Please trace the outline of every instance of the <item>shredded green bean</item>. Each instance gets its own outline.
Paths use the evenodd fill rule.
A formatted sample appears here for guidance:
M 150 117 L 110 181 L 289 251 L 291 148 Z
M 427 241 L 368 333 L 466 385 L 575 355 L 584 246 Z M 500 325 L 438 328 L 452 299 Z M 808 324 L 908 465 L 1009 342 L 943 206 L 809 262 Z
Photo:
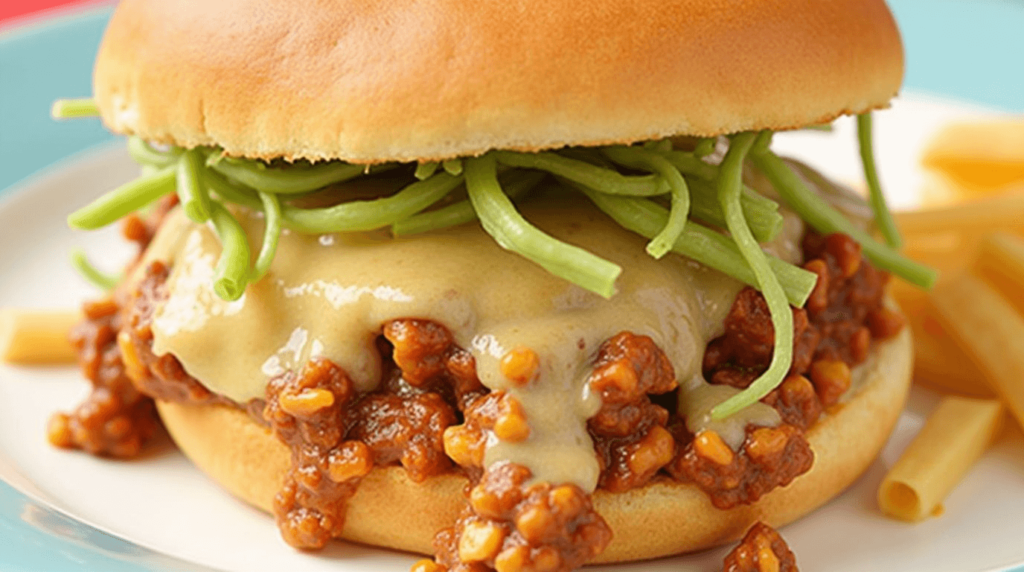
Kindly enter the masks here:
M 214 291 L 222 300 L 231 301 L 239 299 L 245 291 L 249 277 L 250 249 L 244 230 L 240 224 L 222 204 L 215 202 L 211 202 L 211 221 L 222 246 L 222 250 L 214 271 Z
M 659 259 L 669 252 L 682 234 L 690 212 L 690 193 L 685 180 L 678 170 L 662 156 L 651 150 L 634 147 L 617 146 L 603 148 L 603 153 L 611 160 L 630 168 L 648 170 L 661 176 L 669 185 L 671 192 L 671 207 L 668 221 L 662 230 L 648 243 L 646 250 L 652 257 Z
M 490 154 L 477 158 L 467 159 L 464 165 L 469 198 L 485 230 L 504 248 L 521 255 L 541 266 L 549 272 L 608 299 L 615 293 L 615 281 L 622 272 L 622 268 L 585 250 L 558 240 L 533 226 L 522 217 L 502 190 L 498 181 L 495 158 Z
M 68 225 L 74 229 L 94 230 L 111 224 L 129 214 L 142 208 L 161 197 L 174 191 L 175 187 L 175 166 L 168 166 L 149 176 L 144 176 L 129 182 L 101 196 L 88 205 L 72 213 L 68 218 Z
M 751 199 L 748 194 L 741 194 L 741 205 L 748 224 L 757 240 L 762 243 L 774 240 L 782 229 L 784 224 L 784 218 L 775 208 L 767 207 L 761 202 Z M 698 178 L 693 177 L 688 180 L 691 200 L 691 216 L 695 218 L 721 228 L 726 228 L 725 217 L 717 197 L 717 192 L 713 184 Z
M 870 203 L 880 232 L 890 248 L 898 249 L 902 246 L 902 241 L 899 231 L 888 207 L 885 196 L 882 190 L 876 168 L 873 149 L 872 120 L 871 111 L 858 115 L 857 120 L 859 149 L 866 181 L 869 189 Z
M 93 98 L 83 98 L 79 99 L 59 99 L 54 102 L 51 108 L 51 117 L 54 119 L 68 119 L 86 117 L 97 117 L 100 115 L 97 104 Z
M 183 210 L 188 218 L 197 223 L 204 223 L 210 219 L 210 199 L 200 175 L 203 169 L 203 157 L 199 149 L 191 149 L 183 153 L 177 164 L 177 194 Z
M 767 370 L 751 383 L 747 388 L 714 407 L 711 412 L 712 419 L 723 419 L 761 399 L 782 382 L 792 365 L 793 349 L 793 316 L 784 291 L 777 276 L 769 266 L 767 256 L 761 249 L 747 225 L 740 203 L 743 161 L 758 135 L 748 132 L 734 136 L 723 162 L 718 185 L 719 195 L 726 218 L 728 230 L 757 278 L 758 285 L 768 306 L 774 331 L 774 344 L 772 360 Z
M 351 201 L 330 207 L 315 209 L 307 209 L 286 205 L 282 207 L 284 223 L 288 228 L 309 234 L 340 232 L 365 231 L 385 227 L 416 214 L 430 206 L 461 185 L 464 179 L 460 176 L 456 177 L 440 171 L 427 180 L 414 182 L 393 195 L 375 200 Z
M 695 147 L 693 151 L 693 155 L 698 158 L 701 158 L 709 156 L 713 154 L 716 148 L 717 138 L 713 137 L 701 139 Z
M 204 169 L 202 173 L 203 182 L 209 190 L 222 199 L 231 202 L 242 205 L 253 210 L 259 210 L 262 206 L 262 202 L 258 195 L 258 192 L 234 184 L 222 175 L 210 169 Z
M 256 282 L 263 278 L 269 270 L 276 254 L 281 233 L 282 221 L 281 207 L 278 196 L 272 193 L 259 193 L 265 216 L 265 230 L 262 245 L 253 269 L 251 281 Z
M 242 184 L 258 191 L 282 194 L 299 194 L 321 189 L 327 186 L 356 178 L 364 174 L 367 166 L 334 161 L 310 165 L 293 165 L 286 167 L 271 167 L 262 162 L 220 157 L 214 152 L 208 162 L 208 166 L 220 173 Z
M 755 274 L 740 253 L 735 243 L 727 236 L 691 221 L 680 238 L 673 247 L 673 251 L 714 269 L 753 287 L 758 285 Z M 586 194 L 601 210 L 626 229 L 648 238 L 656 234 L 669 216 L 665 208 L 646 199 L 627 197 L 618 197 L 593 191 L 574 183 L 575 188 Z M 773 271 L 778 275 L 790 304 L 802 308 L 816 284 L 817 275 L 770 255 L 768 261 Z
M 392 235 L 397 236 L 408 236 L 447 228 L 467 223 L 476 220 L 476 214 L 469 200 L 464 200 L 433 211 L 424 212 L 396 222 L 392 226 Z M 531 171 L 513 172 L 500 181 L 505 194 L 516 203 L 546 177 L 546 173 Z
M 697 178 L 712 184 L 716 184 L 719 176 L 719 167 L 706 163 L 698 158 L 694 154 L 681 151 L 673 151 L 663 155 L 682 173 Z M 763 207 L 778 210 L 779 205 L 771 199 L 744 185 L 742 201 L 759 203 Z
M 439 162 L 433 161 L 432 162 L 418 163 L 414 173 L 415 178 L 418 180 L 424 180 L 430 178 L 437 170 L 439 166 Z
M 112 291 L 121 281 L 124 275 L 118 274 L 106 273 L 96 268 L 88 259 L 84 252 L 80 248 L 71 252 L 70 259 L 73 267 L 88 281 L 99 288 L 105 291 Z
M 444 171 L 453 176 L 458 176 L 462 174 L 463 170 L 463 165 L 461 160 L 457 159 L 453 159 L 451 160 L 447 160 L 442 163 L 442 167 Z
M 932 287 L 938 278 L 936 271 L 906 258 L 876 240 L 867 233 L 854 225 L 822 198 L 808 188 L 796 173 L 774 153 L 769 151 L 760 153 L 753 153 L 750 157 L 756 167 L 763 172 L 788 205 L 795 211 L 812 227 L 825 234 L 840 232 L 849 235 L 861 245 L 865 256 L 879 268 L 890 272 L 920 287 L 927 289 Z
M 172 147 L 168 152 L 162 152 L 154 149 L 140 137 L 133 136 L 128 138 L 127 146 L 129 153 L 134 161 L 144 166 L 156 167 L 160 168 L 175 164 L 183 152 L 180 148 Z
M 551 153 L 528 154 L 515 152 L 497 151 L 492 154 L 499 163 L 512 167 L 524 168 L 541 170 L 579 183 L 587 187 L 605 193 L 632 196 L 652 196 L 665 194 L 669 192 L 668 184 L 659 176 L 654 175 L 636 176 L 626 176 L 614 170 L 597 166 L 584 161 L 577 160 Z

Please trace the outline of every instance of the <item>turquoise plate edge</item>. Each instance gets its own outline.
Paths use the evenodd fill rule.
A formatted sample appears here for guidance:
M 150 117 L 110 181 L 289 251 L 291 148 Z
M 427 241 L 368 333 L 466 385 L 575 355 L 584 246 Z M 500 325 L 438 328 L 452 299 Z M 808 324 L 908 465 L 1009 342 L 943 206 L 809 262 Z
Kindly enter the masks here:
M 95 120 L 55 122 L 49 118 L 49 106 L 56 98 L 87 96 L 91 91 L 91 73 L 93 58 L 112 8 L 104 7 L 65 13 L 17 28 L 0 31 L 0 196 L 15 191 L 47 168 L 74 155 L 116 139 Z M 906 89 L 979 104 L 1010 113 L 1024 112 L 1024 72 L 1018 63 L 1024 60 L 1024 4 L 1010 0 L 894 0 L 889 3 L 903 33 L 907 60 Z M 101 531 L 29 498 L 0 480 L 0 569 L 10 572 L 25 572 L 78 570 L 84 572 L 163 572 L 196 571 L 205 569 L 144 548 Z M 1023 565 L 1004 572 L 1024 572 Z

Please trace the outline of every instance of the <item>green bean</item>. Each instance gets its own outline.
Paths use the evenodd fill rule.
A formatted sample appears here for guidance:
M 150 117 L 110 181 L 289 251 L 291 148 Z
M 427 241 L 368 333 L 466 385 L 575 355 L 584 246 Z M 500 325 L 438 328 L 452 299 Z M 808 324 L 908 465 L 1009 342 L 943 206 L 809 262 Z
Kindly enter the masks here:
M 338 232 L 365 231 L 384 227 L 409 217 L 432 205 L 463 183 L 463 178 L 441 172 L 426 180 L 414 182 L 393 195 L 375 200 L 351 201 L 330 207 L 315 209 L 305 209 L 287 205 L 282 208 L 285 226 L 303 233 L 312 234 Z
M 794 331 L 793 314 L 778 278 L 769 265 L 767 256 L 761 249 L 747 225 L 740 203 L 743 163 L 747 154 L 757 137 L 757 133 L 747 132 L 733 137 L 728 151 L 722 163 L 718 187 L 721 204 L 726 217 L 727 227 L 733 239 L 754 273 L 769 310 L 774 332 L 774 345 L 772 359 L 768 368 L 745 389 L 714 407 L 711 412 L 712 419 L 718 420 L 732 415 L 764 397 L 784 380 L 792 364 Z
M 755 274 L 740 253 L 735 243 L 728 237 L 692 221 L 673 247 L 673 251 L 753 287 L 758 285 Z M 592 191 L 576 184 L 578 189 L 585 193 L 601 210 L 626 229 L 648 238 L 655 235 L 669 217 L 665 208 L 646 199 L 618 197 Z M 769 257 L 768 262 L 779 277 L 789 302 L 795 306 L 802 307 L 816 284 L 817 275 L 774 257 Z
M 432 162 L 418 163 L 414 173 L 414 175 L 417 180 L 424 180 L 430 178 L 437 170 L 439 166 L 439 162 L 433 161 Z
M 659 140 L 654 140 L 643 143 L 642 148 L 648 150 L 658 153 L 665 153 L 670 151 L 673 149 L 671 140 L 667 139 L 661 139 Z
M 811 191 L 789 166 L 773 153 L 769 151 L 750 155 L 754 165 L 763 172 L 788 205 L 796 212 L 812 227 L 818 231 L 827 234 L 837 232 L 847 234 L 861 245 L 865 256 L 879 268 L 895 274 L 916 285 L 927 289 L 933 286 L 938 276 L 936 271 L 902 256 L 897 252 L 878 242 L 866 232 L 855 226 L 817 194 Z
M 716 137 L 702 138 L 695 147 L 693 151 L 693 155 L 698 158 L 701 158 L 712 155 L 716 149 L 717 141 Z
M 283 194 L 298 194 L 318 190 L 330 185 L 346 181 L 361 176 L 367 170 L 367 166 L 334 161 L 305 166 L 294 165 L 285 167 L 271 167 L 261 162 L 229 158 L 217 158 L 213 155 L 207 164 L 213 169 L 229 178 L 258 191 Z
M 682 174 L 692 176 L 712 184 L 716 184 L 719 176 L 719 167 L 706 163 L 698 158 L 694 154 L 681 151 L 672 151 L 664 155 Z M 767 197 L 744 185 L 742 199 L 745 204 L 752 202 L 757 203 L 762 207 L 778 210 L 778 203 Z
M 191 149 L 183 153 L 177 164 L 177 194 L 183 210 L 187 217 L 195 223 L 204 223 L 210 219 L 210 198 L 201 178 L 201 173 L 203 169 L 203 157 L 199 149 Z
M 214 291 L 222 300 L 231 301 L 239 299 L 245 291 L 248 282 L 249 274 L 250 253 L 248 241 L 242 226 L 224 206 L 216 202 L 211 202 L 211 221 L 221 244 L 222 250 L 214 271 Z
M 105 291 L 111 291 L 118 285 L 123 278 L 123 275 L 117 274 L 106 273 L 96 268 L 88 259 L 84 252 L 79 249 L 75 249 L 71 254 L 70 259 L 73 267 L 85 278 L 92 284 Z
M 659 176 L 654 175 L 636 176 L 626 176 L 614 170 L 597 166 L 586 162 L 565 157 L 549 152 L 530 154 L 502 151 L 492 153 L 499 163 L 512 167 L 525 168 L 546 171 L 566 179 L 572 180 L 597 191 L 611 194 L 633 196 L 652 196 L 665 194 L 669 192 L 668 184 Z
M 256 282 L 263 278 L 268 271 L 275 257 L 281 233 L 282 219 L 281 207 L 278 196 L 272 193 L 259 193 L 259 197 L 262 203 L 265 217 L 265 230 L 262 245 L 253 269 L 251 281 Z
M 452 160 L 447 160 L 442 163 L 442 167 L 444 171 L 453 176 L 458 176 L 462 174 L 463 170 L 463 165 L 461 160 L 457 159 L 450 159 Z
M 748 194 L 741 194 L 741 203 L 745 217 L 756 239 L 760 242 L 769 242 L 775 239 L 783 227 L 784 218 L 776 209 L 764 206 L 762 202 L 751 199 Z M 688 180 L 691 199 L 691 216 L 721 228 L 725 228 L 726 224 L 724 215 L 713 184 L 695 177 Z
M 874 159 L 872 129 L 872 118 L 871 111 L 858 115 L 857 120 L 859 149 L 866 181 L 870 192 L 870 203 L 875 216 L 875 221 L 888 246 L 898 250 L 902 244 L 902 240 L 896 224 L 886 203 L 886 199 L 881 187 Z
M 471 203 L 467 200 L 463 200 L 440 209 L 421 213 L 397 222 L 392 225 L 392 235 L 397 236 L 408 236 L 451 227 L 467 223 L 476 220 L 476 214 Z M 524 196 L 546 177 L 547 173 L 532 171 L 513 171 L 503 180 L 499 180 L 506 195 L 515 202 Z
M 238 204 L 242 205 L 253 210 L 258 210 L 262 208 L 263 204 L 257 192 L 231 183 L 227 178 L 211 169 L 204 169 L 201 174 L 203 182 L 208 189 L 213 192 L 222 199 Z
M 682 234 L 690 212 L 690 193 L 685 180 L 678 170 L 662 156 L 651 150 L 634 147 L 616 146 L 602 149 L 605 156 L 615 162 L 630 168 L 648 170 L 659 175 L 667 181 L 671 190 L 671 207 L 668 221 L 661 231 L 648 243 L 646 250 L 652 257 L 659 259 L 669 252 Z
M 130 136 L 128 140 L 127 146 L 129 153 L 134 161 L 144 166 L 149 166 L 162 168 L 176 163 L 183 151 L 179 148 L 173 147 L 167 152 L 158 151 L 154 149 L 140 137 L 134 136 Z
M 54 102 L 51 108 L 51 115 L 53 119 L 65 119 L 87 117 L 96 117 L 100 115 L 97 104 L 93 98 L 83 98 L 79 99 L 59 99 Z
M 175 190 L 175 166 L 168 166 L 151 175 L 138 178 L 102 195 L 89 204 L 68 216 L 68 225 L 74 229 L 92 230 L 106 226 L 133 212 L 142 208 L 159 198 Z
M 614 282 L 622 271 L 621 267 L 578 247 L 561 242 L 533 226 L 522 217 L 502 190 L 497 178 L 496 162 L 493 154 L 466 160 L 465 171 L 468 195 L 485 231 L 492 236 L 501 247 L 518 254 L 538 264 L 549 272 L 583 288 L 609 299 L 615 292 Z

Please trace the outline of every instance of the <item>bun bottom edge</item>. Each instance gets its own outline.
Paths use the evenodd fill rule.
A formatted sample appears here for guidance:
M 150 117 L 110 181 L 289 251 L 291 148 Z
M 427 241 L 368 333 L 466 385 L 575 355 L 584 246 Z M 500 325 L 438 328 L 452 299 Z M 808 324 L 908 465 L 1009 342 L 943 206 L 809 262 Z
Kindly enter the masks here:
M 774 490 L 753 504 L 728 510 L 717 510 L 698 487 L 664 478 L 624 493 L 595 492 L 593 503 L 615 534 L 607 549 L 593 563 L 636 561 L 695 551 L 736 540 L 757 520 L 778 527 L 793 521 L 823 505 L 853 483 L 874 461 L 895 425 L 909 392 L 912 366 L 912 341 L 908 327 L 896 337 L 876 346 L 870 358 L 854 371 L 862 381 L 857 394 L 824 416 L 806 434 L 815 455 L 813 468 L 786 487 Z M 241 410 L 217 406 L 194 406 L 158 401 L 158 411 L 173 440 L 193 463 L 237 498 L 271 513 L 273 500 L 291 463 L 288 448 Z M 401 467 L 376 468 L 364 478 L 349 504 L 343 538 L 353 542 L 431 555 L 433 534 L 454 522 L 463 506 L 466 478 L 459 475 L 441 475 L 420 483 L 412 482 Z

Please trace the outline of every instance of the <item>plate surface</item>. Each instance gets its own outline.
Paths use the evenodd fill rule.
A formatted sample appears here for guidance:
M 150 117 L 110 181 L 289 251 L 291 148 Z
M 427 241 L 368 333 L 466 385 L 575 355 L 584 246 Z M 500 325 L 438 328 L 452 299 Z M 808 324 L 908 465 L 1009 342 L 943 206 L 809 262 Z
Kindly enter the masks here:
M 28 369 L 0 366 L 0 481 L 0 525 L 0 569 L 9 570 L 151 571 L 213 569 L 254 571 L 283 569 L 404 572 L 415 557 L 340 543 L 315 556 L 294 552 L 281 542 L 271 519 L 237 502 L 216 488 L 167 444 L 132 462 L 105 461 L 52 449 L 44 442 L 45 421 L 54 408 L 70 408 L 87 390 L 77 373 L 68 368 Z M 874 493 L 881 478 L 934 405 L 935 396 L 917 391 L 884 453 L 856 485 L 825 508 L 782 530 L 804 570 L 1024 571 L 1024 547 L 1018 531 L 1024 508 L 1024 439 L 1012 430 L 982 461 L 947 501 L 945 516 L 913 527 L 883 518 L 875 508 Z M 67 251 L 78 245 L 109 260 L 131 254 L 112 232 L 71 233 L 63 223 L 71 208 L 131 177 L 136 171 L 120 146 L 105 145 L 2 193 L 0 214 L 0 306 L 71 307 L 96 293 L 66 265 Z M 45 118 L 49 102 L 55 97 L 87 94 L 89 67 L 107 12 L 100 10 L 0 36 L 0 77 L 6 78 L 0 96 L 0 188 L 91 145 L 111 140 L 93 121 L 51 125 Z M 990 113 L 979 107 L 911 94 L 877 117 L 877 153 L 883 182 L 897 206 L 917 205 L 921 176 L 914 167 L 922 143 L 944 120 Z M 913 67 L 928 42 L 941 45 L 919 22 L 923 11 L 907 1 L 893 3 L 907 40 L 910 84 L 1008 109 L 1023 109 L 1024 103 L 998 89 L 977 95 L 978 83 L 935 84 L 935 77 Z M 843 181 L 858 181 L 860 173 L 850 122 L 844 122 L 834 134 L 808 133 L 779 136 L 776 148 L 808 160 Z M 978 36 L 972 46 L 991 46 L 991 39 L 970 27 L 983 20 L 998 28 L 1014 20 L 1024 24 L 1024 10 L 997 2 L 977 2 L 971 14 L 960 14 L 947 2 L 934 2 L 935 17 Z M 698 555 L 643 564 L 650 571 L 717 570 L 724 549 Z M 594 569 L 612 572 L 638 568 L 634 565 Z M 955 66 L 962 52 L 945 59 Z

